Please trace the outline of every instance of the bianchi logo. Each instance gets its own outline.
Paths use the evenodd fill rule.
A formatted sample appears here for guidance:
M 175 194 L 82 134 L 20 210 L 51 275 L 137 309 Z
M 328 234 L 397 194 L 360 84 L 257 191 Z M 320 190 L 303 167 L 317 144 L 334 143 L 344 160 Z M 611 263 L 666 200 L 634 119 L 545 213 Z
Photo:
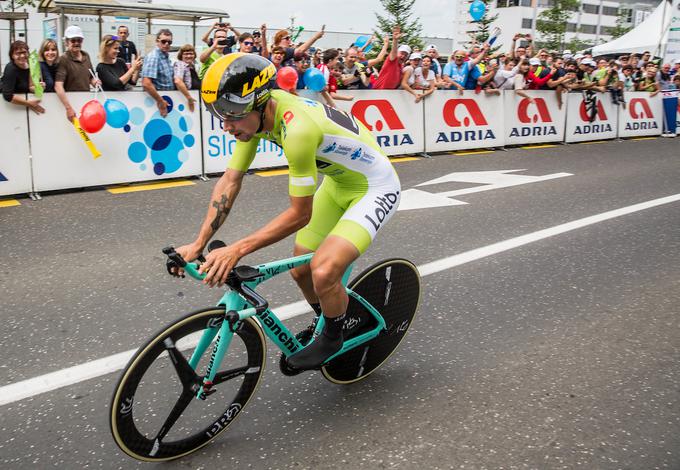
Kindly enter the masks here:
M 333 143 L 325 147 L 322 151 L 322 153 L 327 154 L 325 153 L 330 153 L 335 151 L 337 147 L 337 143 L 333 142 Z

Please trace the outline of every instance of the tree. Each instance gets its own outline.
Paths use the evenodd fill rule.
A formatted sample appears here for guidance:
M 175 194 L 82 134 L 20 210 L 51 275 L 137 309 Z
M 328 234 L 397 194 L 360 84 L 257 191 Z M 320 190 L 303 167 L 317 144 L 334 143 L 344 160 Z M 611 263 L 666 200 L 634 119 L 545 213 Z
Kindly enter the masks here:
M 489 14 L 490 0 L 481 0 L 486 6 L 486 10 L 482 18 L 477 21 L 472 21 L 468 22 L 477 26 L 476 31 L 472 31 L 468 33 L 474 43 L 481 45 L 489 39 L 490 33 L 490 28 L 493 22 L 497 20 L 499 14 L 491 15 Z M 496 43 L 493 47 L 489 49 L 489 53 L 491 54 L 497 51 L 501 46 L 501 44 Z
M 537 19 L 536 29 L 542 36 L 541 40 L 544 44 L 546 48 L 553 50 L 563 50 L 564 39 L 567 28 L 567 20 L 571 17 L 573 12 L 578 10 L 580 4 L 579 0 L 553 0 L 552 7 L 540 13 Z
M 628 21 L 629 9 L 619 8 L 615 25 L 610 31 L 612 39 L 622 36 L 633 29 L 633 26 L 626 26 L 630 23 Z
M 412 19 L 413 14 L 412 10 L 415 0 L 379 0 L 388 14 L 386 16 L 382 16 L 375 12 L 378 24 L 374 31 L 377 38 L 376 43 L 371 52 L 376 55 L 382 45 L 383 36 L 387 36 L 391 37 L 394 26 L 399 25 L 401 29 L 402 37 L 400 44 L 407 44 L 412 47 L 417 47 L 422 49 L 423 45 L 421 38 L 421 32 L 422 28 L 418 17 Z
M 575 52 L 584 50 L 592 48 L 595 43 L 582 40 L 576 36 L 566 43 L 565 48 L 570 50 L 575 53 Z

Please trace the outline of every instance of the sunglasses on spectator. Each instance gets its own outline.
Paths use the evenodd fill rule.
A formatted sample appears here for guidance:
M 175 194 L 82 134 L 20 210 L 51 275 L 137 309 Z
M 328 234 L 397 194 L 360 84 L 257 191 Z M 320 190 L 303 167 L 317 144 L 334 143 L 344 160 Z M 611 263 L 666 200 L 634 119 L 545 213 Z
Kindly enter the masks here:
M 83 41 L 83 39 L 81 38 L 72 38 L 68 40 L 73 43 L 82 43 Z
M 456 59 L 463 59 L 466 57 L 463 55 L 454 55 L 453 57 Z
M 254 43 L 253 41 L 244 41 L 243 44 L 247 46 L 251 46 L 255 44 Z
M 285 40 L 290 40 L 291 38 L 291 36 L 286 36 L 281 39 Z
M 164 45 L 172 45 L 173 41 L 171 40 L 160 39 L 159 42 Z

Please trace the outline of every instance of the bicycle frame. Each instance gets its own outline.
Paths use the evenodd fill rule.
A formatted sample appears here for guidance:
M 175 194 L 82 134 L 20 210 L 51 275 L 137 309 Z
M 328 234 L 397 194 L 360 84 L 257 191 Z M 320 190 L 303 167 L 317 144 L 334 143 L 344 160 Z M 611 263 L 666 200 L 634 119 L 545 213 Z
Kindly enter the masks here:
M 302 345 L 270 308 L 258 313 L 249 301 L 233 290 L 228 290 L 216 305 L 224 307 L 225 312 L 234 311 L 238 314 L 239 322 L 254 316 L 258 319 L 265 333 L 278 348 L 288 357 L 302 349 Z M 223 320 L 206 326 L 188 364 L 195 370 L 201 358 L 216 337 L 206 375 L 196 397 L 203 400 L 206 396 L 205 392 L 209 390 L 234 334 L 238 329 L 238 324 L 232 331 L 232 324 Z M 347 294 L 357 300 L 377 321 L 376 327 L 358 336 L 345 341 L 341 350 L 329 358 L 328 361 L 378 336 L 386 327 L 385 321 L 379 312 L 365 299 L 347 287 L 347 284 L 353 265 L 350 265 L 342 278 Z M 253 290 L 261 283 L 277 275 L 288 271 L 296 267 L 310 263 L 314 253 L 299 256 L 263 264 L 255 268 L 262 274 L 253 281 L 243 282 L 246 286 Z M 189 262 L 184 269 L 188 275 L 201 281 L 205 276 L 198 273 L 197 265 Z M 323 327 L 324 320 L 322 315 L 316 325 L 314 336 L 319 335 Z

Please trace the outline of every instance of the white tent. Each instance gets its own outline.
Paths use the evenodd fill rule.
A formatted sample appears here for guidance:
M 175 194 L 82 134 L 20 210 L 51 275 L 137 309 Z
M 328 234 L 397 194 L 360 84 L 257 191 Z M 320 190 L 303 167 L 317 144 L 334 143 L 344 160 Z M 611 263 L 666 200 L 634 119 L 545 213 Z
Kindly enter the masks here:
M 592 50 L 593 56 L 598 56 L 610 54 L 640 53 L 645 51 L 649 51 L 654 55 L 658 56 L 662 55 L 668 38 L 668 27 L 672 14 L 671 2 L 663 0 L 659 5 L 646 20 L 624 35 L 607 43 L 595 46 Z

